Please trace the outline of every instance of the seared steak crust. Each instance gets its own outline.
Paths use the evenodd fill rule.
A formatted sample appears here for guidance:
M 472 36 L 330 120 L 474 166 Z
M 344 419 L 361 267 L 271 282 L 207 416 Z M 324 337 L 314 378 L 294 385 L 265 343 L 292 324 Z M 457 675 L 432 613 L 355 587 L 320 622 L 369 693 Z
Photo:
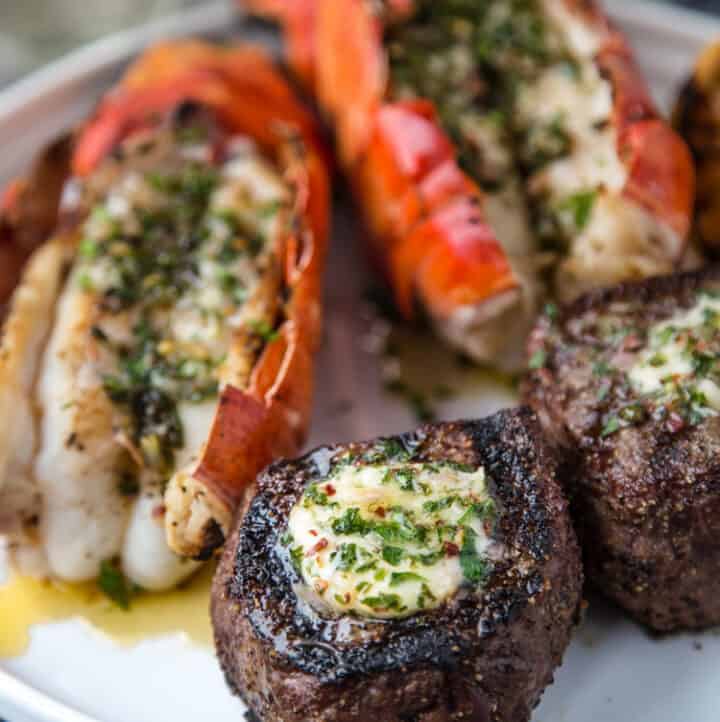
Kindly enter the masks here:
M 650 414 L 610 434 L 603 422 L 636 399 L 621 377 L 602 373 L 608 366 L 624 364 L 638 353 L 650 325 L 691 306 L 700 290 L 720 290 L 720 265 L 705 270 L 625 285 L 586 296 L 570 307 L 541 319 L 530 340 L 530 354 L 540 367 L 530 373 L 524 385 L 524 399 L 537 411 L 547 431 L 565 451 L 568 492 L 584 551 L 586 575 L 591 583 L 650 628 L 663 632 L 685 628 L 698 628 L 720 623 L 720 416 L 711 416 L 694 425 Z M 613 336 L 603 332 L 610 324 L 626 332 Z
M 529 409 L 501 413 L 484 421 L 423 426 L 415 433 L 395 438 L 419 461 L 453 461 L 484 466 L 490 481 L 490 492 L 499 510 L 493 535 L 508 550 L 479 593 L 464 587 L 443 607 L 390 622 L 343 617 L 323 618 L 300 603 L 292 587 L 299 579 L 279 551 L 278 538 L 286 527 L 288 516 L 307 484 L 325 472 L 334 455 L 348 451 L 360 455 L 373 448 L 376 442 L 322 448 L 298 460 L 275 463 L 259 477 L 257 494 L 231 536 L 214 582 L 212 612 L 218 653 L 229 684 L 262 719 L 292 722 L 303 720 L 342 721 L 356 720 L 437 722 L 456 719 L 526 721 L 560 661 L 579 610 L 581 581 L 578 547 L 556 476 L 556 458 L 543 441 L 537 421 Z

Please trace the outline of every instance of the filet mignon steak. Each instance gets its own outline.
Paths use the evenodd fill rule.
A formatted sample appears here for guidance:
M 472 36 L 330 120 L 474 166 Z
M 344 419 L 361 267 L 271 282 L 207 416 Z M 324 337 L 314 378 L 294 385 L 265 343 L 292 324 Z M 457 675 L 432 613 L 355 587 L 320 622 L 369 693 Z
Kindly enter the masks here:
M 406 435 L 320 449 L 296 461 L 283 461 L 270 466 L 258 479 L 257 490 L 228 543 L 213 586 L 212 613 L 218 655 L 230 686 L 263 721 L 308 721 L 439 722 L 447 720 L 526 722 L 560 662 L 579 612 L 582 580 L 578 547 L 556 473 L 557 458 L 544 441 L 536 417 L 527 409 L 502 412 L 486 420 L 428 425 Z
M 540 321 L 530 341 L 531 372 L 524 387 L 524 398 L 536 409 L 545 427 L 566 452 L 568 489 L 585 555 L 587 577 L 592 584 L 652 629 L 663 632 L 684 628 L 698 628 L 720 623 L 720 282 L 720 265 L 703 270 L 626 285 L 589 295 L 565 309 L 554 310 Z

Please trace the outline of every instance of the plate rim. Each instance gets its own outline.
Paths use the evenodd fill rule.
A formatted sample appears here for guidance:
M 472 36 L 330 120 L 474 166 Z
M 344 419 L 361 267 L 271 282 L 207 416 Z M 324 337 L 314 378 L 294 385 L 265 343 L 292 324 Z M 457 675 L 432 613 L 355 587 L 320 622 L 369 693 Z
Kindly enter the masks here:
M 242 11 L 238 12 L 230 0 L 216 0 L 210 3 L 179 11 L 124 30 L 112 33 L 80 46 L 10 84 L 0 92 L 0 123 L 9 122 L 16 113 L 25 112 L 44 96 L 68 85 L 81 83 L 89 77 L 119 65 L 151 43 L 190 35 L 199 36 L 217 33 L 241 20 L 243 15 Z
M 670 27 L 675 36 L 681 35 L 696 42 L 707 42 L 717 37 L 720 32 L 720 16 L 697 10 L 670 4 L 656 0 L 635 0 L 631 2 L 627 0 L 601 0 L 612 19 L 618 23 L 632 25 L 641 25 L 645 28 L 651 27 L 654 32 L 667 34 Z
M 81 85 L 93 77 L 122 65 L 146 46 L 157 41 L 188 36 L 206 36 L 220 33 L 237 25 L 244 15 L 231 0 L 214 0 L 209 3 L 177 12 L 100 38 L 69 52 L 0 90 L 0 124 L 11 124 L 15 117 L 27 113 L 63 88 Z M 674 36 L 682 36 L 690 42 L 705 43 L 720 33 L 720 19 L 707 13 L 669 5 L 655 0 L 640 0 L 630 3 L 625 0 L 605 0 L 604 4 L 611 18 L 620 24 L 651 29 L 658 33 L 668 33 L 670 27 Z M 40 691 L 0 668 L 0 713 L 12 716 L 12 722 L 100 722 L 96 718 L 88 716 Z
M 205 35 L 219 32 L 242 19 L 243 11 L 231 0 L 214 0 L 213 2 L 177 12 L 167 16 L 99 38 L 65 54 L 0 90 L 0 123 L 8 122 L 15 114 L 26 111 L 43 96 L 54 91 L 59 87 L 82 82 L 86 77 L 121 63 L 150 43 L 164 39 L 182 37 L 190 32 L 194 35 Z M 720 18 L 704 12 L 675 6 L 654 0 L 636 0 L 630 4 L 625 0 L 605 0 L 604 5 L 614 20 L 624 24 L 651 26 L 659 32 L 666 32 L 671 25 L 675 35 L 682 35 L 697 42 L 706 41 L 720 33 Z

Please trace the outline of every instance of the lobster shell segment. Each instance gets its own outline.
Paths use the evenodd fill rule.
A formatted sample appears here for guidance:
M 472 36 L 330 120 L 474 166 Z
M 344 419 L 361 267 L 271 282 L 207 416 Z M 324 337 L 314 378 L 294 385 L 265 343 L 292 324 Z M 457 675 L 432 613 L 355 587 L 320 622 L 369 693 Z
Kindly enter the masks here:
M 248 0 L 242 4 L 246 9 L 277 21 L 284 27 L 287 45 L 287 55 L 295 73 L 306 88 L 311 89 L 315 80 L 316 44 L 315 32 L 317 20 L 316 15 L 316 0 Z
M 613 90 L 613 122 L 617 130 L 619 156 L 627 168 L 627 178 L 624 194 L 646 209 L 649 214 L 671 230 L 674 242 L 668 250 L 673 259 L 679 260 L 684 253 L 689 232 L 695 195 L 695 169 L 689 149 L 681 137 L 660 117 L 625 38 L 605 21 L 596 19 L 607 31 L 607 39 L 597 55 L 597 63 L 601 73 L 608 78 Z
M 213 111 L 222 125 L 230 132 L 246 134 L 252 138 L 269 154 L 277 155 L 290 130 L 298 133 L 313 152 L 324 153 L 311 115 L 296 99 L 286 83 L 262 50 L 249 46 L 220 48 L 197 41 L 158 44 L 147 51 L 129 70 L 121 85 L 101 102 L 95 114 L 80 132 L 73 160 L 73 171 L 79 175 L 87 175 L 120 142 L 131 134 L 161 121 L 162 117 L 185 102 L 193 101 Z
M 519 299 L 523 294 L 522 283 L 484 215 L 483 191 L 458 167 L 456 148 L 442 127 L 433 103 L 423 100 L 387 102 L 388 62 L 382 42 L 382 22 L 369 3 L 359 0 L 328 2 L 317 2 L 316 53 L 316 91 L 321 104 L 335 121 L 341 158 L 347 170 L 373 236 L 374 251 L 391 282 L 398 308 L 408 320 L 413 317 L 416 298 L 436 327 L 451 323 L 454 315 L 486 303 L 496 295 L 510 291 Z M 395 3 L 385 11 L 396 19 L 411 12 L 411 3 Z

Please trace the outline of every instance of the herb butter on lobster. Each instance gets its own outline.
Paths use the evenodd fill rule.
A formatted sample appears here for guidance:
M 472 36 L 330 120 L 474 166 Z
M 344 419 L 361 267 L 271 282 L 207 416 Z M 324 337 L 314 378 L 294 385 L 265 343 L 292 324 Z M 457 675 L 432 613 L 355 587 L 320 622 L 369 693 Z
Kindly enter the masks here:
M 197 42 L 161 45 L 145 53 L 77 135 L 54 235 L 36 251 L 12 300 L 2 340 L 0 363 L 0 407 L 8 423 L 0 435 L 0 531 L 11 534 L 18 564 L 71 581 L 95 578 L 106 563 L 119 563 L 130 581 L 146 589 L 167 588 L 187 576 L 196 566 L 181 557 L 204 558 L 222 543 L 244 487 L 274 456 L 296 452 L 307 428 L 312 384 L 312 356 L 318 341 L 320 280 L 326 240 L 327 184 L 322 156 L 311 122 L 263 54 L 248 48 L 219 49 Z M 228 433 L 233 439 L 232 460 L 222 442 Z M 232 410 L 232 425 L 222 422 L 227 409 Z
M 376 241 L 374 250 L 391 282 L 399 308 L 410 317 L 416 300 L 442 336 L 480 360 L 498 360 L 524 336 L 548 281 L 554 295 L 566 301 L 588 288 L 673 271 L 685 253 L 694 178 L 687 147 L 659 117 L 623 37 L 610 25 L 596 3 L 573 0 L 414 0 L 297 0 L 280 4 L 271 0 L 253 0 L 250 6 L 283 20 L 289 40 L 290 59 L 335 125 L 340 152 Z

